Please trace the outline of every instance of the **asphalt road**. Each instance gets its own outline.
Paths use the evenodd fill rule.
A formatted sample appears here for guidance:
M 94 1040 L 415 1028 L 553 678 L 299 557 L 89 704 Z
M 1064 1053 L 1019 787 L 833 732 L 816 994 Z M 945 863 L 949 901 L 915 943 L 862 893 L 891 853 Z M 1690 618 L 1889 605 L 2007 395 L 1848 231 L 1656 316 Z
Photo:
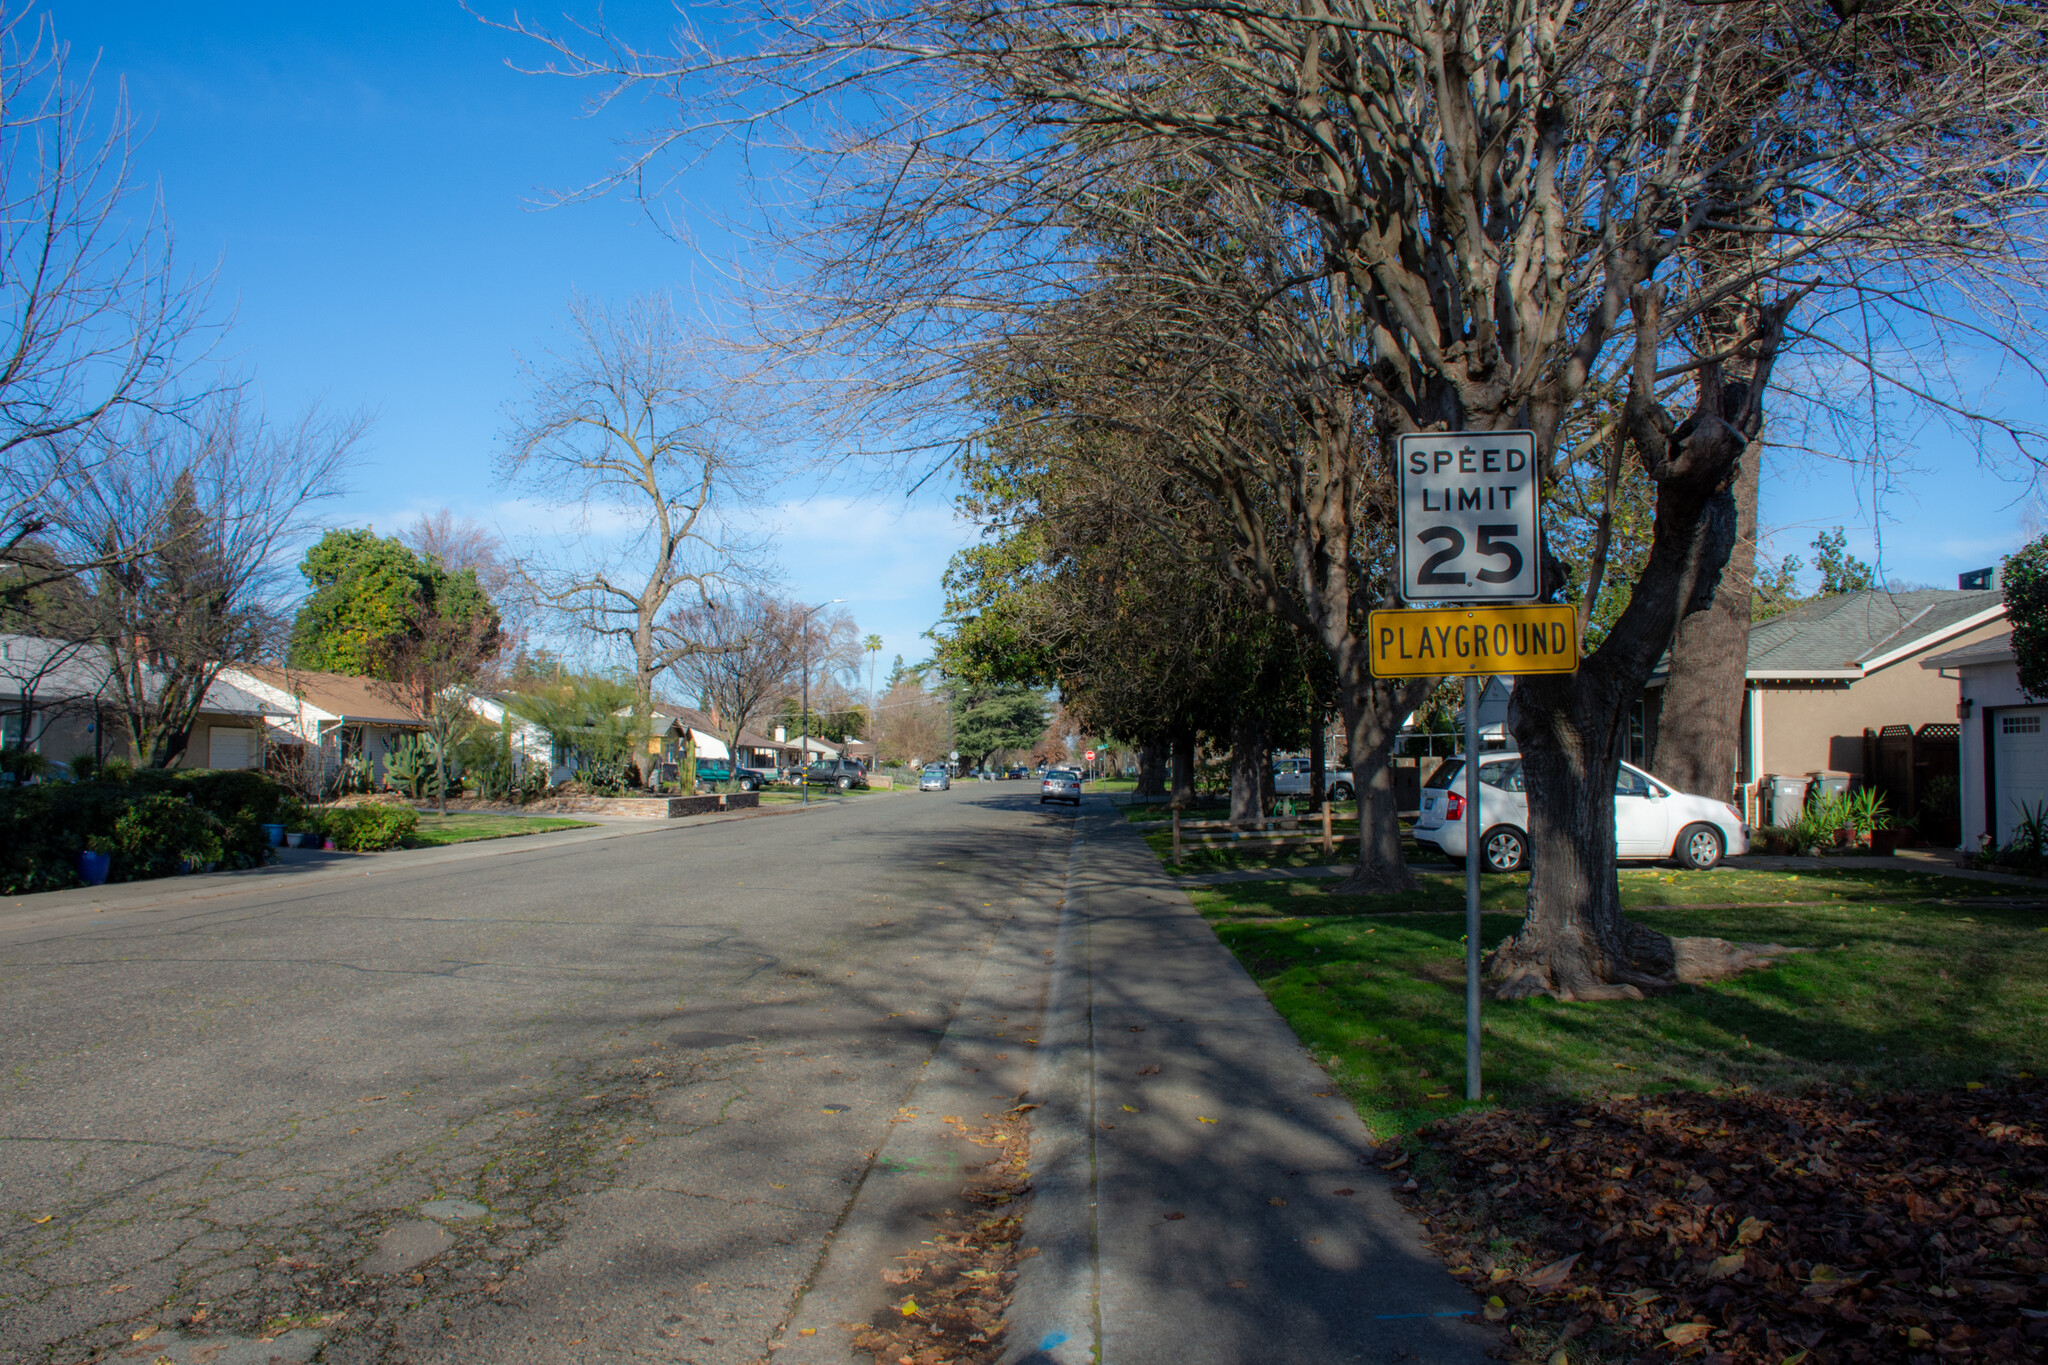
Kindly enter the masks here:
M 343 1362 L 757 1361 L 784 1322 L 1002 922 L 1022 903 L 1059 895 L 1073 818 L 1021 783 L 869 797 L 804 815 L 779 815 L 392 870 L 359 882 L 268 879 L 248 892 L 142 909 L 0 918 L 0 1360 L 59 1364 L 142 1350 L 141 1359 L 234 1361 L 180 1332 L 271 1336 L 267 1353 Z

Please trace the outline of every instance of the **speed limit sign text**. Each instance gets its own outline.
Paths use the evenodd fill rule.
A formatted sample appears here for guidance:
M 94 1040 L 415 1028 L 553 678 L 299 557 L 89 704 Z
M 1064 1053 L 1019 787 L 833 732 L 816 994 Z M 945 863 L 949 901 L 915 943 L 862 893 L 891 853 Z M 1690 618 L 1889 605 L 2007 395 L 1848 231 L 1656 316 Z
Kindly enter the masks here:
M 1538 493 L 1533 433 L 1526 431 L 1414 433 L 1399 439 L 1401 594 L 1408 601 L 1534 601 L 1539 595 Z

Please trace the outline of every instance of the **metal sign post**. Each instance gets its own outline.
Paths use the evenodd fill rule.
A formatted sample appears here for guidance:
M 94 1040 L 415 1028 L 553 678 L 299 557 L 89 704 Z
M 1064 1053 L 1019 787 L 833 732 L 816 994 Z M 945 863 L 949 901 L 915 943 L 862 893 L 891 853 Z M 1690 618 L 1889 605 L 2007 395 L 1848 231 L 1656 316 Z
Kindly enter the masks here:
M 1409 609 L 1370 613 L 1369 658 L 1373 677 L 1464 677 L 1466 901 L 1466 1100 L 1481 1099 L 1480 900 L 1481 859 L 1479 677 L 1575 670 L 1579 659 L 1575 608 L 1533 605 L 1541 596 L 1540 493 L 1532 431 L 1413 433 L 1398 442 L 1400 595 Z
M 1466 986 L 1466 1100 L 1475 1102 L 1481 1098 L 1480 995 L 1480 963 L 1481 825 L 1479 803 L 1479 738 L 1478 705 L 1481 688 L 1477 676 L 1469 674 L 1464 679 L 1466 778 Z

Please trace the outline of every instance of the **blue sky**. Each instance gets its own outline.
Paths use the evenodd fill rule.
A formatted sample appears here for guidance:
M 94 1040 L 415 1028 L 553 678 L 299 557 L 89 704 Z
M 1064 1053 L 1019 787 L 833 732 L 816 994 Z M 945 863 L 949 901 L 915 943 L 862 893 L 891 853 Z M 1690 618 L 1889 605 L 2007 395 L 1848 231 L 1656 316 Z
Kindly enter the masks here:
M 227 348 L 279 411 L 314 400 L 374 414 L 369 453 L 336 520 L 392 530 L 439 506 L 520 531 L 531 518 L 493 483 L 490 462 L 508 403 L 520 394 L 515 353 L 535 354 L 549 343 L 572 290 L 608 300 L 666 288 L 685 301 L 717 297 L 714 263 L 663 235 L 622 199 L 539 209 L 549 190 L 585 183 L 613 164 L 616 139 L 661 116 L 660 109 L 627 105 L 596 121 L 579 118 L 582 88 L 509 70 L 505 59 L 536 60 L 522 40 L 484 27 L 451 0 L 304 5 L 259 2 L 59 0 L 48 6 L 80 66 L 98 53 L 100 88 L 125 78 L 134 112 L 149 131 L 140 168 L 160 185 L 186 261 L 218 269 L 218 301 L 236 317 Z M 1772 552 L 1812 556 L 1806 545 L 1819 530 L 1845 525 L 1852 550 L 1870 559 L 1881 528 L 1884 569 L 1894 577 L 1947 586 L 1958 572 L 1990 563 L 2024 539 L 2026 487 L 1985 472 L 1944 434 L 1897 438 L 1910 471 L 1895 476 L 1875 518 L 1870 470 L 1804 456 L 1777 458 L 1766 469 L 1762 514 Z M 950 553 L 969 538 L 944 489 L 930 486 L 915 500 L 825 488 L 771 509 L 790 593 L 812 601 L 845 596 L 862 630 L 884 635 L 884 654 L 920 658 L 940 603 L 939 575 Z M 605 10 L 640 33 L 655 32 L 668 5 L 614 1 Z M 719 204 L 731 172 L 711 169 L 683 188 L 702 203 Z M 842 546 L 861 545 L 850 574 Z

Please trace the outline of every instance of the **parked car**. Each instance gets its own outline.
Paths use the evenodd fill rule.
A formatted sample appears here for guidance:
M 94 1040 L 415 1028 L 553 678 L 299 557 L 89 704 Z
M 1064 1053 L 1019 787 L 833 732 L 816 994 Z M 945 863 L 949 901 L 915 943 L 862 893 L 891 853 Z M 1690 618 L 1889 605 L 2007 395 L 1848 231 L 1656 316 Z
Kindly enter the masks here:
M 918 787 L 919 791 L 950 790 L 951 774 L 948 765 L 940 763 L 928 764 L 921 772 Z
M 1679 792 L 1629 764 L 1622 763 L 1616 777 L 1615 818 L 1618 859 L 1676 860 L 1693 869 L 1712 868 L 1726 855 L 1748 852 L 1750 832 L 1738 809 L 1729 803 Z M 1520 754 L 1510 752 L 1484 755 L 1479 762 L 1482 869 L 1506 873 L 1526 869 L 1529 859 L 1527 802 Z M 1457 862 L 1465 857 L 1464 758 L 1448 758 L 1423 786 L 1420 816 L 1412 832 L 1418 843 L 1433 845 Z
M 1274 792 L 1280 795 L 1309 795 L 1311 790 L 1311 761 L 1304 758 L 1278 760 L 1274 766 Z M 1349 773 L 1342 769 L 1325 768 L 1325 792 L 1331 801 L 1341 802 L 1353 800 L 1355 793 Z
M 727 760 L 709 760 L 699 759 L 696 766 L 696 772 L 699 783 L 723 783 L 737 779 L 742 791 L 756 791 L 776 780 L 776 775 L 770 771 L 744 766 L 735 769 Z
M 1031 775 L 1030 769 L 1025 765 L 1014 765 L 1003 771 L 1002 776 L 1007 780 L 1027 780 Z
M 1054 800 L 1065 801 L 1077 806 L 1081 803 L 1083 778 L 1079 770 L 1056 768 L 1047 770 L 1041 782 L 1041 804 Z
M 869 784 L 866 772 L 857 762 L 844 759 L 829 759 L 811 763 L 804 770 L 803 780 L 806 786 L 833 786 L 842 791 L 856 788 L 867 789 Z

